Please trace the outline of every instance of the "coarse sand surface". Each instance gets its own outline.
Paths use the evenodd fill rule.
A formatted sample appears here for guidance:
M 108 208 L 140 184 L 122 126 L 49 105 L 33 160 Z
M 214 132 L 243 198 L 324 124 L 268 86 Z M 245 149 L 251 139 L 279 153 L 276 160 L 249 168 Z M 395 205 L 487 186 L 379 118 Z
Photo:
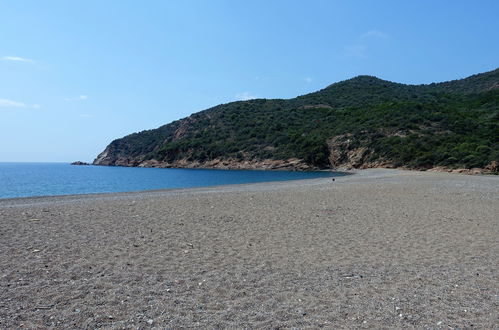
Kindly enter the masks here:
M 130 193 L 8 199 L 0 201 L 0 328 L 114 329 L 241 328 L 285 329 L 292 328 L 426 328 L 433 329 L 464 328 L 494 329 L 499 323 L 499 177 L 375 169 L 359 171 L 354 175 L 325 179 Z

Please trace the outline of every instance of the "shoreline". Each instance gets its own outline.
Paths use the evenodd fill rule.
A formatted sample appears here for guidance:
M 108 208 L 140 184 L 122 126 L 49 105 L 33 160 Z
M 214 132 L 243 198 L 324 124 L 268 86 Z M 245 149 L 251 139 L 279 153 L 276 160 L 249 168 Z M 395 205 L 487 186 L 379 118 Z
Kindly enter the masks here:
M 89 193 L 73 194 L 51 195 L 25 196 L 0 198 L 0 206 L 3 200 L 4 201 L 35 198 L 35 199 L 44 198 L 66 197 L 89 196 L 97 195 L 130 194 L 145 192 L 166 191 L 175 190 L 196 189 L 222 187 L 230 186 L 249 185 L 263 183 L 275 183 L 293 181 L 303 181 L 321 179 L 328 179 L 347 176 L 355 174 L 355 171 L 339 170 L 326 170 L 322 171 L 314 171 L 317 172 L 332 172 L 338 175 L 328 177 L 308 179 L 289 179 L 274 181 L 267 181 L 255 182 L 241 183 L 219 184 L 205 186 L 178 188 L 169 188 L 151 189 L 130 191 L 112 192 L 101 192 Z M 248 171 L 245 169 L 225 169 L 191 168 L 187 168 L 187 170 L 209 170 L 232 171 Z M 94 166 L 101 166 L 99 165 L 91 165 Z M 266 171 L 263 168 L 262 171 Z
M 356 175 L 328 178 L 124 193 L 18 198 L 0 202 L 0 269 L 0 328 L 186 328 L 277 328 L 441 328 L 493 328 L 497 322 L 499 288 L 495 280 L 498 275 L 499 237 L 499 177 L 378 169 L 357 171 Z
M 244 183 L 232 184 L 225 184 L 206 186 L 179 188 L 168 188 L 145 190 L 114 192 L 102 192 L 75 194 L 53 195 L 29 196 L 16 197 L 0 198 L 0 208 L 3 203 L 13 202 L 19 200 L 24 200 L 33 199 L 35 200 L 61 198 L 62 199 L 76 199 L 79 197 L 94 199 L 100 197 L 108 197 L 113 198 L 132 194 L 168 192 L 179 192 L 200 190 L 214 188 L 226 188 L 250 185 L 269 184 L 273 184 L 284 183 L 294 181 L 301 182 L 305 184 L 309 181 L 322 180 L 330 181 L 331 177 L 324 178 L 304 179 L 292 179 L 277 181 L 268 181 Z M 449 170 L 422 170 L 403 168 L 390 168 L 378 167 L 380 168 L 356 169 L 350 169 L 342 168 L 317 170 L 317 172 L 332 172 L 339 173 L 339 176 L 334 176 L 334 179 L 351 176 L 357 176 L 363 173 L 370 173 L 382 171 L 394 173 L 437 173 L 462 176 L 463 175 L 469 176 L 490 177 L 498 177 L 498 175 L 493 173 L 470 173 L 457 171 L 453 172 Z M 253 169 L 232 169 L 210 168 L 171 168 L 174 169 L 213 170 L 228 171 L 244 171 Z M 278 170 L 259 169 L 262 171 L 280 171 Z M 108 165 L 89 165 L 92 166 L 110 166 Z M 121 167 L 130 167 L 128 166 L 118 166 Z
M 277 181 L 268 181 L 232 184 L 179 188 L 169 188 L 133 191 L 92 193 L 55 195 L 30 196 L 6 198 L 0 198 L 0 208 L 10 204 L 15 205 L 24 205 L 23 202 L 30 203 L 48 203 L 60 201 L 64 202 L 106 199 L 114 200 L 138 197 L 143 198 L 158 196 L 166 196 L 178 194 L 184 195 L 202 193 L 235 192 L 240 192 L 254 190 L 273 190 L 293 186 L 297 187 L 320 184 L 330 184 L 332 177 L 336 180 L 351 177 L 362 177 L 363 179 L 376 178 L 387 176 L 408 174 L 413 173 L 419 173 L 440 174 L 454 176 L 458 178 L 463 176 L 499 178 L 499 176 L 492 174 L 471 174 L 455 172 L 441 171 L 424 171 L 398 168 L 394 169 L 390 168 L 371 168 L 367 169 L 354 169 L 324 170 L 342 174 L 340 176 L 306 179 L 293 179 Z M 236 171 L 239 169 L 230 169 L 230 171 Z M 214 169 L 224 171 L 228 169 Z M 90 165 L 93 166 L 102 166 L 100 165 Z
M 355 173 L 345 173 L 344 175 L 331 177 L 327 177 L 308 179 L 293 179 L 277 181 L 267 181 L 250 183 L 228 184 L 195 187 L 179 188 L 169 188 L 133 191 L 117 192 L 91 193 L 58 195 L 31 196 L 7 198 L 0 198 L 0 208 L 10 203 L 23 205 L 23 202 L 38 202 L 45 203 L 56 202 L 59 200 L 66 202 L 72 201 L 85 200 L 132 198 L 137 197 L 144 198 L 156 196 L 165 196 L 180 194 L 182 195 L 195 194 L 227 192 L 236 192 L 249 191 L 254 189 L 259 190 L 263 190 L 267 189 L 272 190 L 290 186 L 289 183 L 295 183 L 297 187 L 303 185 L 311 185 L 319 183 L 330 182 L 332 177 L 335 179 L 357 174 Z

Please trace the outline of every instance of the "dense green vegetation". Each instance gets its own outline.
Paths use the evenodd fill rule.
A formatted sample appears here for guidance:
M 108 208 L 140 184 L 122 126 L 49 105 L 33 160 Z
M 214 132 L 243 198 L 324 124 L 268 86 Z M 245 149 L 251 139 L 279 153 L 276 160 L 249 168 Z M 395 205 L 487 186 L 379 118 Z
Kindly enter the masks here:
M 252 159 L 287 159 L 293 157 L 299 158 L 316 167 L 330 167 L 331 138 L 338 137 L 349 140 L 344 146 L 348 149 L 365 148 L 369 151 L 363 159 L 364 163 L 383 161 L 394 165 L 418 168 L 428 168 L 436 166 L 455 167 L 484 167 L 492 161 L 499 161 L 499 70 L 490 72 L 455 81 L 428 85 L 404 85 L 381 80 L 375 77 L 361 76 L 332 85 L 320 91 L 288 100 L 271 100 L 261 99 L 223 104 L 153 130 L 136 133 L 114 141 L 108 148 L 114 156 L 127 157 L 143 160 L 150 159 L 171 162 L 181 159 L 204 161 L 217 158 Z

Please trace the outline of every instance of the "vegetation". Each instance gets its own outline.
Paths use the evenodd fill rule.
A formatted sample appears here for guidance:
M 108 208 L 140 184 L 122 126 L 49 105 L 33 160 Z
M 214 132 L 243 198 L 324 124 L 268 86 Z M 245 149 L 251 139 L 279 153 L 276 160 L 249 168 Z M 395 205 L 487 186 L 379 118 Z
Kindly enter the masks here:
M 287 159 L 295 157 L 317 167 L 330 167 L 331 140 L 335 137 L 348 137 L 346 148 L 354 150 L 362 147 L 370 151 L 362 162 L 384 161 L 394 165 L 418 168 L 430 168 L 435 166 L 456 167 L 484 167 L 492 161 L 499 161 L 499 68 L 497 70 L 460 80 L 430 85 L 403 85 L 368 76 L 361 76 L 331 85 L 323 90 L 288 100 L 277 99 L 273 100 L 260 99 L 223 104 L 153 130 L 136 133 L 114 141 L 107 149 L 116 157 L 125 157 L 142 160 L 153 159 L 170 162 L 182 159 L 201 162 L 217 158 L 248 159 Z

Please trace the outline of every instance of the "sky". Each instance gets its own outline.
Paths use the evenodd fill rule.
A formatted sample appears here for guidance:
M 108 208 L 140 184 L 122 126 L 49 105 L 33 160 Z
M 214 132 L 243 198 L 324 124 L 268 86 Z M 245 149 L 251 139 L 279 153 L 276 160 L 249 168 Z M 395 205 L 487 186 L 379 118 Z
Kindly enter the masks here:
M 418 84 L 457 79 L 499 68 L 499 1 L 422 0 L 414 1 L 332 1 L 253 0 L 105 1 L 0 0 L 0 162 L 50 162 L 91 161 L 113 140 L 135 132 L 154 128 L 219 104 L 254 98 L 291 98 L 321 89 L 335 82 L 363 74 L 401 83 Z

